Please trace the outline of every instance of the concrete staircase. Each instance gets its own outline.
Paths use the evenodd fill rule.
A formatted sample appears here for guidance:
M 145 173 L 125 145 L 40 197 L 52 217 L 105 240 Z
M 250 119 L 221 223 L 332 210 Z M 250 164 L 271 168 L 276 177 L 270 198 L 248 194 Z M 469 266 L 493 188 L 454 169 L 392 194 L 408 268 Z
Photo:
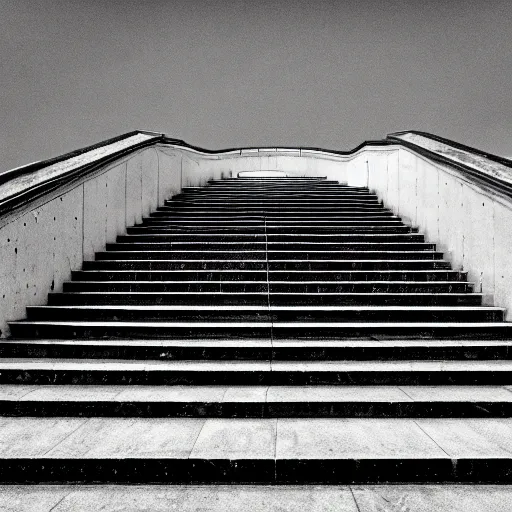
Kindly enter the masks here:
M 435 246 L 384 207 L 370 191 L 319 178 L 242 178 L 211 182 L 205 188 L 187 188 L 100 252 L 65 284 L 63 293 L 50 293 L 48 305 L 27 307 L 27 320 L 9 323 L 13 337 L 0 344 L 0 480 L 4 482 L 167 482 L 190 483 L 248 482 L 261 483 L 508 482 L 512 479 L 512 330 L 499 307 L 485 307 L 464 272 L 454 271 Z

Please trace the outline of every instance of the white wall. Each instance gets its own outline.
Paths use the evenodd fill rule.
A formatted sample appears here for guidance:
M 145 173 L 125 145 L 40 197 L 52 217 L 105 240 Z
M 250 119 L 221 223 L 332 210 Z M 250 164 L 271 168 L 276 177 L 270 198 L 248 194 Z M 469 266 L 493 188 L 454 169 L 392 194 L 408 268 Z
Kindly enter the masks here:
M 46 304 L 48 291 L 61 291 L 63 281 L 70 279 L 71 270 L 80 269 L 83 261 L 93 259 L 95 252 L 105 249 L 106 242 L 114 242 L 118 234 L 124 233 L 127 226 L 140 222 L 143 216 L 152 211 L 170 195 L 179 191 L 179 168 L 175 158 L 154 147 L 147 147 L 104 167 L 81 181 L 35 201 L 22 210 L 3 218 L 0 227 L 0 322 L 1 336 L 8 336 L 7 321 L 24 318 L 26 305 Z
M 375 169 L 370 174 L 369 187 L 377 193 L 394 212 L 419 227 L 429 241 L 437 243 L 439 248 L 456 269 L 467 271 L 469 280 L 475 283 L 475 290 L 484 293 L 484 303 L 508 308 L 507 319 L 512 319 L 512 200 L 486 187 L 476 184 L 465 177 L 464 173 L 449 166 L 431 161 L 409 149 L 401 148 L 389 154 L 387 170 Z

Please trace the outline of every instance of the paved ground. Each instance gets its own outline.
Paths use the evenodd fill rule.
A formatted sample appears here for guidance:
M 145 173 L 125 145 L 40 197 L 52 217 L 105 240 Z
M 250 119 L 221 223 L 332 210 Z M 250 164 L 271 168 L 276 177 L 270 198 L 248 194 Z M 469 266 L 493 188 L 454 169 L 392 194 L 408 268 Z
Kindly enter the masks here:
M 512 512 L 512 486 L 414 485 L 354 486 L 174 486 L 0 486 L 0 512 L 66 512 L 91 511 L 114 512 L 213 511 L 296 511 L 310 512 L 325 511 L 356 512 L 432 512 L 442 511 L 465 512 Z

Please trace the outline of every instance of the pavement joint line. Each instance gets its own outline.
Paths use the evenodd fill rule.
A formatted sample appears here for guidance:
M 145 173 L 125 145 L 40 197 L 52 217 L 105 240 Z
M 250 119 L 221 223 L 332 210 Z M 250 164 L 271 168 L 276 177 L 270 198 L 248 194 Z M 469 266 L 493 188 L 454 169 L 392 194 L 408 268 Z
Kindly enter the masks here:
M 453 461 L 453 457 L 441 446 L 439 444 L 426 430 L 424 430 L 417 420 L 413 419 L 413 423 L 429 438 L 433 441 L 436 446 L 440 449 Z M 456 457 L 459 458 L 461 457 Z
M 51 507 L 48 512 L 51 512 L 57 510 L 57 509 L 64 500 L 74 492 L 74 490 L 69 490 L 56 504 Z
M 404 390 L 403 390 L 401 386 L 397 386 L 397 387 L 402 393 L 409 398 L 414 402 L 416 402 L 416 400 L 412 397 Z
M 348 487 L 351 493 L 352 497 L 354 501 L 355 506 L 357 510 L 357 512 L 361 512 L 361 510 L 358 503 L 354 492 L 353 487 L 354 486 L 350 485 Z
M 204 427 L 208 419 L 209 418 L 203 418 L 203 421 L 196 437 L 193 444 L 187 457 L 187 461 L 191 459 L 191 456 Z
M 89 422 L 90 422 L 91 418 L 87 418 L 80 418 L 84 420 L 80 425 L 67 435 L 63 438 L 56 444 L 46 451 L 43 455 L 43 457 L 53 450 L 57 447 L 74 434 L 83 427 Z M 92 447 L 86 451 L 83 455 L 85 455 L 90 451 L 91 451 Z
M 23 399 L 32 393 L 38 390 L 39 386 L 35 386 L 34 389 L 29 390 L 28 392 L 18 397 L 17 396 L 17 400 L 21 400 Z

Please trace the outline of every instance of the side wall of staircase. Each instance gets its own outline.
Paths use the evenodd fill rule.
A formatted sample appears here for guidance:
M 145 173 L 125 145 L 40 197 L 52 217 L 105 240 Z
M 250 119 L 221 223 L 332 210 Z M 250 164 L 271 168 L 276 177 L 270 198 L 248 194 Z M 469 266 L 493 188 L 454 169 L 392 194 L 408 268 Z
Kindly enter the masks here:
M 25 317 L 26 306 L 47 304 L 49 291 L 62 291 L 62 282 L 70 279 L 71 271 L 82 268 L 83 261 L 93 259 L 96 252 L 104 250 L 107 243 L 115 242 L 117 235 L 126 233 L 126 228 L 138 223 L 168 197 L 181 191 L 182 181 L 182 164 L 181 151 L 173 151 L 165 147 L 154 145 L 117 158 L 105 165 L 101 165 L 83 177 L 64 184 L 49 192 L 20 204 L 0 216 L 0 337 L 9 336 L 7 321 Z M 212 171 L 196 173 L 192 164 L 186 178 L 188 184 L 195 185 L 204 184 L 207 180 L 224 177 L 224 173 Z M 59 163 L 43 170 L 50 178 L 61 171 L 63 164 Z M 80 166 L 93 163 L 96 156 L 92 151 L 81 156 Z M 10 193 L 11 183 L 0 184 L 0 199 Z

